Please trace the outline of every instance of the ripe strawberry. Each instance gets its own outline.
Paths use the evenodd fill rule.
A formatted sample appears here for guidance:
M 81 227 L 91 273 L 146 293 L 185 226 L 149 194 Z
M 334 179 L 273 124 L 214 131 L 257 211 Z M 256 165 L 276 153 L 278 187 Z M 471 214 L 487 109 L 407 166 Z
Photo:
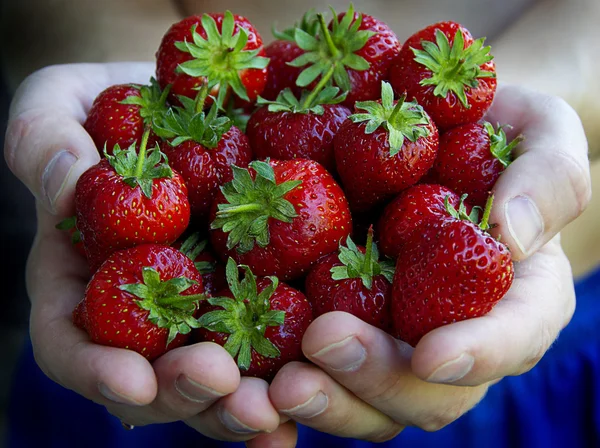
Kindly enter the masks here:
M 176 103 L 178 94 L 192 98 L 196 97 L 196 89 L 207 82 L 212 95 L 216 97 L 218 105 L 223 107 L 230 88 L 240 98 L 253 102 L 263 90 L 266 83 L 268 58 L 264 57 L 264 50 L 261 37 L 249 21 L 244 18 L 227 11 L 223 14 L 205 14 L 201 16 L 190 16 L 171 26 L 163 38 L 157 54 L 157 76 L 159 84 L 163 87 L 172 83 L 171 96 Z
M 213 248 L 222 257 L 232 257 L 239 263 L 247 265 L 258 275 L 274 275 L 283 280 L 291 280 L 301 277 L 321 256 L 337 250 L 339 241 L 348 236 L 352 230 L 351 216 L 344 193 L 328 172 L 317 162 L 301 159 L 290 161 L 251 162 L 252 171 L 233 166 L 234 176 L 232 182 L 225 184 L 213 204 L 211 215 L 211 240 Z
M 214 103 L 207 115 L 202 108 L 208 92 L 205 85 L 198 95 L 196 101 L 181 96 L 182 107 L 170 109 L 161 125 L 156 127 L 156 131 L 160 136 L 170 140 L 162 146 L 171 167 L 181 174 L 186 183 L 192 216 L 206 225 L 212 202 L 220 186 L 232 179 L 231 164 L 246 168 L 252 159 L 252 151 L 247 137 L 237 128 L 232 125 L 232 121 L 225 117 L 217 115 L 217 107 Z
M 471 208 L 460 201 L 460 197 L 451 190 L 441 185 L 423 184 L 418 184 L 407 189 L 387 205 L 379 221 L 378 232 L 380 249 L 383 254 L 391 258 L 395 259 L 402 254 L 402 246 L 411 239 L 414 232 L 420 232 L 420 228 L 430 221 L 439 221 L 450 217 L 445 201 L 454 207 L 458 207 L 461 212 L 466 215 L 471 214 Z M 463 206 L 464 210 L 459 207 Z
M 265 158 L 270 157 L 283 160 L 289 160 L 297 158 L 310 159 L 318 162 L 331 172 L 335 172 L 335 159 L 333 149 L 333 138 L 341 125 L 351 113 L 349 109 L 339 103 L 344 100 L 345 95 L 337 96 L 338 88 L 330 87 L 320 90 L 325 85 L 321 84 L 311 93 L 305 91 L 299 101 L 289 89 L 282 92 L 275 101 L 258 101 L 261 106 L 252 116 L 248 125 L 247 132 L 251 145 L 255 150 L 257 158 Z
M 423 335 L 441 326 L 471 318 L 479 317 L 489 312 L 510 288 L 514 275 L 513 266 L 508 248 L 486 233 L 492 201 L 491 196 L 486 205 L 483 218 L 479 225 L 463 217 L 429 222 L 408 242 L 403 247 L 403 251 L 397 262 L 392 294 L 392 313 L 395 329 L 401 339 L 415 346 Z
M 403 97 L 395 103 L 391 86 L 387 82 L 382 82 L 382 102 L 369 101 L 356 103 L 356 110 L 364 110 L 353 115 L 341 126 L 334 139 L 334 147 L 337 169 L 352 209 L 357 212 L 367 211 L 393 197 L 406 188 L 416 183 L 432 167 L 438 148 L 438 131 L 422 107 L 415 102 L 406 102 Z
M 116 146 L 113 153 L 83 173 L 76 184 L 75 205 L 78 226 L 90 266 L 94 270 L 115 251 L 145 243 L 171 244 L 185 231 L 189 222 L 190 212 L 186 186 L 180 175 L 170 169 L 167 164 L 161 163 L 162 153 L 156 148 L 146 156 L 146 147 L 149 133 L 148 129 L 144 134 L 138 155 L 134 144 L 125 151 Z
M 209 249 L 207 240 L 201 240 L 199 233 L 194 233 L 184 240 L 181 239 L 175 242 L 172 247 L 179 249 L 185 255 L 193 261 L 197 270 L 202 276 L 205 294 L 209 297 L 213 296 L 218 292 L 227 287 L 224 266 L 216 261 L 218 260 Z
M 305 13 L 300 23 L 297 23 L 292 27 L 281 32 L 273 29 L 273 33 L 276 39 L 264 48 L 266 55 L 269 59 L 267 82 L 261 97 L 267 100 L 275 100 L 282 91 L 289 88 L 295 96 L 299 96 L 302 89 L 296 85 L 296 80 L 301 72 L 300 68 L 288 64 L 305 52 L 295 42 L 295 29 L 299 28 L 312 36 L 316 35 L 319 28 L 319 20 L 312 10 Z
M 54 227 L 59 230 L 65 230 L 69 232 L 71 242 L 74 248 L 78 253 L 84 257 L 86 257 L 85 249 L 82 241 L 80 232 L 77 228 L 76 223 L 76 216 L 72 216 L 63 220 Z
M 330 69 L 334 70 L 333 78 L 335 85 L 348 94 L 344 104 L 351 109 L 356 101 L 375 100 L 379 95 L 381 81 L 387 79 L 392 60 L 399 54 L 401 45 L 393 31 L 384 23 L 369 15 L 356 13 L 351 5 L 347 12 L 334 16 L 328 28 L 321 13 L 317 15 L 320 23 L 319 36 L 315 37 L 299 28 L 295 29 L 295 40 L 297 45 L 306 52 L 291 62 L 291 66 L 304 68 L 297 80 L 297 85 L 303 87 L 308 86 L 320 76 L 325 76 Z
M 306 278 L 305 288 L 306 294 L 313 307 L 315 318 L 330 311 L 344 311 L 352 314 L 364 321 L 385 331 L 391 331 L 390 311 L 392 282 L 394 274 L 394 264 L 388 261 L 380 261 L 377 246 L 373 241 L 373 230 L 371 226 L 368 233 L 366 248 L 356 246 L 349 236 L 346 241 L 346 247 L 340 245 L 339 252 L 333 253 L 324 257 L 315 264 Z
M 191 329 L 200 327 L 194 315 L 198 309 L 199 300 L 204 299 L 201 277 L 191 260 L 175 249 L 165 246 L 153 244 L 145 244 L 120 251 L 111 255 L 94 275 L 87 286 L 83 302 L 76 309 L 84 309 L 85 313 L 75 316 L 75 322 L 82 324 L 94 343 L 133 350 L 150 360 L 157 358 L 169 350 L 182 345 L 188 339 Z
M 166 98 L 170 89 L 167 86 L 163 92 L 153 78 L 149 87 L 133 84 L 116 85 L 109 87 L 99 94 L 94 101 L 83 126 L 93 139 L 96 146 L 101 153 L 105 150 L 110 154 L 116 145 L 125 148 L 141 140 L 145 127 L 149 125 L 162 114 L 166 113 Z M 152 133 L 149 140 L 151 148 L 159 140 Z
M 241 266 L 245 273 L 244 279 L 240 283 L 238 269 L 234 260 L 230 258 L 226 267 L 229 289 L 223 291 L 220 296 L 207 299 L 210 306 L 198 321 L 202 327 L 198 331 L 202 340 L 215 342 L 224 346 L 237 362 L 243 376 L 258 377 L 270 381 L 282 366 L 293 361 L 298 361 L 304 359 L 301 347 L 302 337 L 313 319 L 311 305 L 302 293 L 279 281 L 276 277 L 260 277 L 256 278 L 248 266 Z
M 519 136 L 509 143 L 502 127 L 496 129 L 488 122 L 481 123 L 470 123 L 454 128 L 443 135 L 440 140 L 440 147 L 432 172 L 437 182 L 450 188 L 459 194 L 468 194 L 469 200 L 471 204 L 483 207 L 489 194 L 500 175 L 512 160 L 512 150 L 523 140 Z
M 475 40 L 467 29 L 454 22 L 441 22 L 429 26 L 411 36 L 405 43 L 402 49 L 390 68 L 390 81 L 395 91 L 399 94 L 406 93 L 409 99 L 414 99 L 425 108 L 440 130 L 446 130 L 464 123 L 475 122 L 481 119 L 492 103 L 497 85 L 495 67 L 489 47 L 483 47 L 485 37 Z

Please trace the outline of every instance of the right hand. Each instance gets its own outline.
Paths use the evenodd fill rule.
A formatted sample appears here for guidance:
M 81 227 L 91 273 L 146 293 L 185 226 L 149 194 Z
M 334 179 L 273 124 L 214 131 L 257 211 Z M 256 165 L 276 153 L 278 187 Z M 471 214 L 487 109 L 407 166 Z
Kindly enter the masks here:
M 74 307 L 83 297 L 89 274 L 87 264 L 73 248 L 66 233 L 54 229 L 62 218 L 74 215 L 73 202 L 75 186 L 80 174 L 99 161 L 99 154 L 93 142 L 82 126 L 94 98 L 103 89 L 114 84 L 133 82 L 147 83 L 154 67 L 148 63 L 117 63 L 112 64 L 79 64 L 48 67 L 33 74 L 24 81 L 17 91 L 11 106 L 5 145 L 5 156 L 9 167 L 36 197 L 38 228 L 27 266 L 27 288 L 31 301 L 30 332 L 36 361 L 45 374 L 54 381 L 101 405 L 125 423 L 136 426 L 182 420 L 202 434 L 215 439 L 234 441 L 250 441 L 248 445 L 274 443 L 278 446 L 294 446 L 297 437 L 294 423 L 283 421 L 268 399 L 268 383 L 257 378 L 241 378 L 236 363 L 222 347 L 212 343 L 201 343 L 172 350 L 152 363 L 133 351 L 98 345 L 91 342 L 86 333 L 74 326 L 71 318 Z

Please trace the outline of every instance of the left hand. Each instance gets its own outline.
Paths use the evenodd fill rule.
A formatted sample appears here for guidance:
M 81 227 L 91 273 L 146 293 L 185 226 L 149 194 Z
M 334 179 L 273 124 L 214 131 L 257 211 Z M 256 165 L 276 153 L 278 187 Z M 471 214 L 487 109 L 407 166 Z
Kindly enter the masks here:
M 482 317 L 455 323 L 437 329 L 424 336 L 415 349 L 347 313 L 335 312 L 320 316 L 308 329 L 303 340 L 304 354 L 316 365 L 293 363 L 286 365 L 276 376 L 269 389 L 270 399 L 278 411 L 300 423 L 330 434 L 379 442 L 393 438 L 406 426 L 416 426 L 428 431 L 436 431 L 460 417 L 482 399 L 491 385 L 506 376 L 519 375 L 534 367 L 571 318 L 575 308 L 573 280 L 569 263 L 561 248 L 558 232 L 585 209 L 591 194 L 586 138 L 577 114 L 562 100 L 513 86 L 502 86 L 486 119 L 490 122 L 513 125 L 509 138 L 523 133 L 526 141 L 517 148 L 516 159 L 507 169 L 495 186 L 495 203 L 490 222 L 499 224 L 495 231 L 510 248 L 515 264 L 515 280 L 510 290 L 491 312 Z

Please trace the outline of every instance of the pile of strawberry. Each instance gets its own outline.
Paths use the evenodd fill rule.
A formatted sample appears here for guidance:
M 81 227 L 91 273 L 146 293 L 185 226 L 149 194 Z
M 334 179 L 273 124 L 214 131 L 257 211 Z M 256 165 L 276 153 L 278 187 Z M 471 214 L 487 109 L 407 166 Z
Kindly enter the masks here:
M 414 346 L 428 332 L 440 326 L 485 314 L 505 295 L 513 280 L 513 263 L 505 245 L 488 234 L 493 185 L 509 163 L 518 140 L 509 143 L 503 130 L 481 120 L 493 100 L 496 87 L 495 66 L 488 48 L 459 24 L 444 21 L 415 33 L 403 46 L 385 23 L 351 8 L 326 22 L 322 14 L 307 13 L 295 27 L 276 34 L 277 40 L 264 48 L 260 35 L 248 20 L 229 12 L 188 17 L 167 30 L 157 54 L 156 78 L 147 85 L 112 85 L 97 97 L 84 124 L 104 158 L 80 177 L 75 194 L 76 217 L 59 226 L 71 229 L 73 241 L 88 260 L 92 275 L 83 300 L 74 311 L 74 322 L 97 343 L 135 350 L 151 361 L 171 349 L 190 342 L 213 341 L 223 345 L 236 360 L 243 374 L 269 379 L 287 362 L 302 359 L 301 338 L 314 317 L 335 310 L 349 312 Z

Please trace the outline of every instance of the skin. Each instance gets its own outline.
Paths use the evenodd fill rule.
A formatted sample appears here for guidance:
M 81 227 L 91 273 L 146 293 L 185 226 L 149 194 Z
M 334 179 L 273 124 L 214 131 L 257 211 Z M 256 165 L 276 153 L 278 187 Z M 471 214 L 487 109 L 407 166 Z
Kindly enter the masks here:
M 509 122 L 528 139 L 517 151 L 519 156 L 496 185 L 496 205 L 491 220 L 517 260 L 516 281 L 506 297 L 488 316 L 443 327 L 425 336 L 414 350 L 346 313 L 329 313 L 315 320 L 303 339 L 303 352 L 316 366 L 299 363 L 288 364 L 269 386 L 261 380 L 240 377 L 236 365 L 222 348 L 208 342 L 173 350 L 152 364 L 133 352 L 91 344 L 84 333 L 72 325 L 70 313 L 83 294 L 88 274 L 66 236 L 53 229 L 58 220 L 72 212 L 74 184 L 80 173 L 99 160 L 97 150 L 81 125 L 94 97 L 108 85 L 125 82 L 146 82 L 154 66 L 141 64 L 53 66 L 29 76 L 14 95 L 4 153 L 9 167 L 37 198 L 38 231 L 28 263 L 27 280 L 32 307 L 31 336 L 38 365 L 53 380 L 106 407 L 114 415 L 135 426 L 181 419 L 210 438 L 247 441 L 248 446 L 294 446 L 297 435 L 291 418 L 328 433 L 377 441 L 392 438 L 408 424 L 434 431 L 456 419 L 482 399 L 489 385 L 507 375 L 518 375 L 533 367 L 569 320 L 575 305 L 571 271 L 557 233 L 587 208 L 591 192 L 586 142 L 580 119 L 566 101 L 519 87 L 500 87 L 487 120 Z M 572 7 L 573 2 L 545 1 L 512 23 L 510 32 L 503 36 L 501 20 L 490 26 L 490 35 L 496 34 L 495 51 L 499 79 L 532 85 L 567 99 L 581 115 L 587 128 L 600 117 L 598 88 L 592 82 L 594 70 L 593 51 L 573 52 L 570 45 L 594 45 L 597 27 L 581 25 L 599 17 L 595 0 L 576 0 L 585 9 Z M 145 1 L 148 12 L 142 21 L 135 17 L 136 2 L 112 2 L 99 7 L 93 2 L 64 1 L 54 5 L 51 12 L 57 19 L 55 27 L 36 27 L 49 35 L 35 42 L 25 41 L 30 51 L 22 52 L 17 44 L 5 53 L 8 83 L 14 89 L 26 75 L 49 63 L 83 60 L 150 60 L 165 30 L 183 14 L 192 14 L 188 2 Z M 517 243 L 504 213 L 508 199 L 525 195 L 535 200 L 545 228 L 528 251 Z M 265 36 L 272 17 L 255 12 L 265 2 L 193 2 L 195 11 L 233 9 L 252 18 Z M 466 352 L 476 359 L 470 372 L 450 385 L 435 383 L 430 374 Z M 79 158 L 71 170 L 58 163 L 67 179 L 42 182 L 47 164 L 64 147 Z M 409 12 L 389 21 L 392 29 L 409 31 L 447 17 L 425 17 L 425 6 L 413 18 Z M 48 17 L 43 0 L 7 5 L 6 21 L 23 24 L 15 13 L 39 14 L 37 20 Z M 203 387 L 202 403 L 179 393 L 174 384 L 182 373 Z M 545 52 L 553 51 L 546 61 L 577 59 L 573 69 L 559 72 L 538 62 Z M 363 348 L 350 367 L 340 364 L 341 352 L 357 340 Z M 548 40 L 534 42 L 527 59 L 516 57 L 525 51 L 521 37 L 535 34 L 538 29 Z M 316 416 L 300 406 L 316 395 L 327 406 Z M 458 17 L 476 36 L 485 32 L 480 24 Z M 310 2 L 284 9 L 295 16 L 314 4 Z M 367 12 L 387 18 L 380 2 L 374 2 Z M 103 32 L 102 23 L 112 17 L 110 36 Z M 513 14 L 528 5 L 509 2 Z M 415 12 L 417 1 L 407 1 L 407 11 Z M 566 27 L 548 27 L 560 17 Z M 113 393 L 103 395 L 98 385 L 106 385 Z M 589 134 L 592 149 L 598 147 L 598 140 Z M 138 35 L 137 41 L 122 38 L 127 35 Z M 401 20 L 416 20 L 402 28 Z M 226 411 L 236 419 L 221 418 Z M 60 26 L 76 21 L 77 27 Z M 90 48 L 84 56 L 79 48 Z

